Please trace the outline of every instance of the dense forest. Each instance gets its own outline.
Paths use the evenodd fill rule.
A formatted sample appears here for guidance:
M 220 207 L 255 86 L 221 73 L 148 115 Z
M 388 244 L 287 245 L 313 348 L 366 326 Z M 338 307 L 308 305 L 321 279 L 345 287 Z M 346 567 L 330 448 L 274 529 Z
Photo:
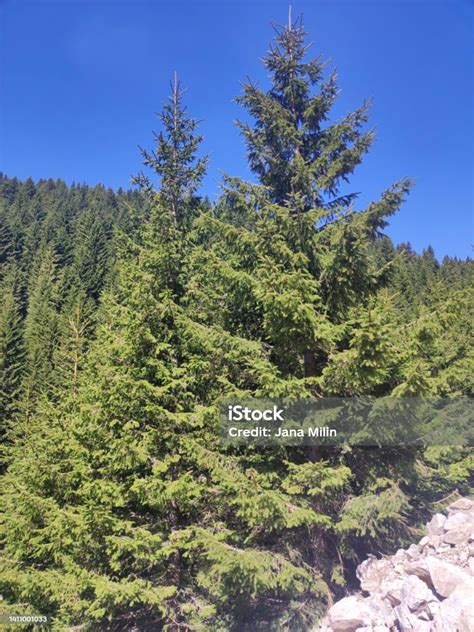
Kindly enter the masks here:
M 141 152 L 145 170 L 134 177 L 135 189 L 126 191 L 46 180 L 32 181 L 0 176 L 0 365 L 2 553 L 0 586 L 3 612 L 48 614 L 54 629 L 204 631 L 221 632 L 310 631 L 329 603 L 350 588 L 356 564 L 369 553 L 390 553 L 407 542 L 438 504 L 455 491 L 468 495 L 474 458 L 470 449 L 446 446 L 363 448 L 222 448 L 219 433 L 219 402 L 224 396 L 313 397 L 336 396 L 470 396 L 473 390 L 472 313 L 473 261 L 446 257 L 440 263 L 429 246 L 419 255 L 407 243 L 395 245 L 383 232 L 413 185 L 409 180 L 398 181 L 364 209 L 357 209 L 357 195 L 345 193 L 352 173 L 370 149 L 374 134 L 367 129 L 368 103 L 335 122 L 330 109 L 338 93 L 335 73 L 328 74 L 320 57 L 309 59 L 302 22 L 281 28 L 263 62 L 272 81 L 266 90 L 249 81 L 238 99 L 246 114 L 240 125 L 255 182 L 224 175 L 220 195 L 213 203 L 198 193 L 208 160 L 201 154 L 198 124 L 187 112 L 177 79 L 162 112 L 153 150 Z

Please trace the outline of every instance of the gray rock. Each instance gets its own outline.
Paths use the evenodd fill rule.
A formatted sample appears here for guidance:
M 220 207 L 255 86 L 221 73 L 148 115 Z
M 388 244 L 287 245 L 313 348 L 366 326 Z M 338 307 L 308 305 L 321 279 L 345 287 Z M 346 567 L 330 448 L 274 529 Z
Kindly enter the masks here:
M 451 594 L 450 599 L 455 600 L 462 605 L 462 608 L 460 620 L 460 628 L 468 632 L 474 632 L 474 583 L 472 580 L 468 585 L 464 584 L 455 589 L 455 591 Z
M 474 612 L 472 606 L 472 601 L 473 593 L 463 585 L 451 593 L 450 597 L 441 602 L 439 605 L 438 611 L 433 621 L 433 629 L 437 632 L 472 632 L 474 629 Z
M 443 515 L 438 513 L 433 516 L 431 520 L 427 525 L 427 534 L 430 536 L 441 535 L 444 531 L 444 525 L 446 521 L 446 517 Z
M 427 564 L 432 583 L 437 593 L 443 597 L 447 597 L 459 586 L 464 584 L 468 585 L 472 580 L 470 576 L 466 572 L 450 563 L 433 557 L 427 557 Z
M 462 511 L 468 511 L 474 509 L 474 501 L 467 498 L 461 498 L 456 501 L 452 503 L 448 506 L 448 512 L 452 513 L 453 512 L 461 510 Z
M 403 632 L 410 632 L 413 630 L 413 626 L 416 621 L 416 616 L 411 613 L 406 606 L 402 605 L 394 607 L 394 612 L 396 617 L 399 629 Z
M 429 546 L 430 546 L 436 549 L 437 548 L 440 546 L 442 540 L 441 539 L 442 536 L 440 535 L 432 535 L 434 536 L 430 536 L 430 542 Z
M 468 541 L 472 530 L 472 526 L 468 524 L 463 525 L 458 527 L 450 530 L 445 533 L 442 537 L 442 542 L 452 545 L 460 544 Z
M 473 574 L 474 576 L 474 559 L 472 556 L 469 560 L 468 564 L 468 568 L 472 576 Z
M 419 559 L 420 555 L 420 551 L 419 547 L 415 544 L 412 544 L 406 551 L 407 554 L 410 559 L 413 560 Z
M 401 601 L 402 605 L 406 605 L 411 612 L 417 612 L 428 603 L 437 600 L 433 593 L 424 582 L 415 575 L 409 575 L 404 581 L 401 590 Z
M 417 561 L 406 563 L 403 568 L 404 572 L 408 575 L 414 575 L 418 577 L 423 581 L 429 585 L 432 586 L 430 573 L 428 569 L 426 558 Z
M 393 606 L 397 605 L 401 603 L 401 590 L 403 582 L 403 577 L 393 577 L 393 578 L 382 581 L 380 588 L 381 593 L 390 603 Z
M 421 548 L 419 549 L 424 549 L 430 542 L 430 538 L 429 536 L 425 536 L 419 541 L 418 546 Z
M 328 625 L 336 632 L 354 632 L 358 628 L 370 623 L 370 611 L 365 602 L 354 596 L 350 596 L 339 601 L 331 607 L 328 613 Z
M 459 511 L 454 513 L 448 517 L 444 524 L 444 531 L 449 531 L 451 530 L 470 526 L 472 531 L 474 524 L 474 512 L 467 512 Z
M 388 626 L 389 628 L 395 624 L 395 616 L 390 602 L 376 595 L 367 598 L 366 603 L 370 611 L 370 618 L 371 622 Z
M 377 592 L 383 580 L 391 572 L 391 563 L 388 561 L 383 559 L 379 560 L 375 558 L 371 557 L 358 566 L 356 573 L 361 585 L 362 590 L 370 593 Z
M 431 632 L 432 628 L 431 622 L 418 619 L 414 622 L 413 627 L 413 632 Z
M 315 632 L 474 632 L 474 503 L 471 499 L 460 498 L 448 508 L 448 518 L 440 514 L 435 514 L 427 526 L 427 533 L 417 545 L 413 544 L 406 550 L 399 549 L 393 556 L 379 559 L 371 555 L 356 569 L 362 590 L 370 596 L 364 597 L 360 593 L 343 599 L 332 606 L 319 628 Z

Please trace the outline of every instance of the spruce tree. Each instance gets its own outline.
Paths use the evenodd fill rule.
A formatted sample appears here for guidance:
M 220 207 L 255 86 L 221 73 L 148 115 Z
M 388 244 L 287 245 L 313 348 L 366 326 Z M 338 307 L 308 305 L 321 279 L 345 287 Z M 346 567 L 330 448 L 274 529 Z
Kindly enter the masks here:
M 219 438 L 219 404 L 224 396 L 299 398 L 421 392 L 427 384 L 443 393 L 459 386 L 466 366 L 437 338 L 457 321 L 456 350 L 465 360 L 466 309 L 458 319 L 454 296 L 444 316 L 424 329 L 424 313 L 414 325 L 396 310 L 397 292 L 384 292 L 391 253 L 380 266 L 379 233 L 408 190 L 407 180 L 389 189 L 365 210 L 355 212 L 355 196 L 339 189 L 371 145 L 372 133 L 363 131 L 366 106 L 336 124 L 327 123 L 337 90 L 334 76 L 324 83 L 321 60 L 306 62 L 302 22 L 281 29 L 265 63 L 273 79 L 267 93 L 248 83 L 241 101 L 256 119 L 255 126 L 243 125 L 251 165 L 260 179 L 253 185 L 226 176 L 223 194 L 213 209 L 197 196 L 206 161 L 197 157 L 200 138 L 194 120 L 188 118 L 177 81 L 163 112 L 155 149 L 142 155 L 160 184 L 142 174 L 136 179 L 146 200 L 145 223 L 132 216 L 130 234 L 121 233 L 115 244 L 119 257 L 114 283 L 103 293 L 94 340 L 84 340 L 86 295 L 96 300 L 102 277 L 97 284 L 95 249 L 72 249 L 86 286 L 78 304 L 57 290 L 74 284 L 57 284 L 51 244 L 30 292 L 27 332 L 29 366 L 40 366 L 34 384 L 43 384 L 52 367 L 65 387 L 40 400 L 8 451 L 9 468 L 2 485 L 2 593 L 7 604 L 21 603 L 33 611 L 53 614 L 54 627 L 82 625 L 92 629 L 121 630 L 305 631 L 311 629 L 333 593 L 343 590 L 350 569 L 367 550 L 387 552 L 407 535 L 407 519 L 417 520 L 419 503 L 459 484 L 468 467 L 468 457 L 455 461 L 447 454 L 433 476 L 416 463 L 421 458 L 432 467 L 437 455 L 420 455 L 415 449 L 359 450 L 346 447 L 334 450 L 223 448 Z M 91 202 L 85 187 L 74 186 L 68 195 L 73 218 Z M 418 341 L 414 358 L 399 341 L 399 326 L 406 325 L 406 339 Z M 96 190 L 92 197 L 108 199 L 107 192 Z M 417 361 L 423 362 L 423 380 L 418 378 Z M 423 341 L 428 340 L 428 357 L 422 357 Z
M 58 328 L 57 291 L 57 273 L 54 248 L 48 247 L 40 252 L 38 257 L 39 261 L 36 265 L 36 277 L 32 279 L 25 321 L 25 343 L 27 353 L 25 383 L 25 395 L 28 409 L 40 393 L 48 392 L 53 380 L 54 366 L 53 357 L 57 348 L 59 332 Z
M 170 208 L 176 224 L 187 230 L 195 212 L 195 193 L 206 171 L 208 160 L 207 156 L 196 159 L 196 153 L 203 137 L 195 133 L 198 122 L 186 115 L 186 108 L 183 104 L 183 91 L 175 72 L 171 88 L 171 94 L 168 100 L 164 105 L 160 114 L 162 129 L 159 133 L 154 133 L 156 147 L 152 150 L 141 149 L 144 165 L 149 168 L 160 178 L 160 194 L 164 204 Z M 141 173 L 133 179 L 142 188 L 150 192 L 154 191 L 154 183 L 145 175 Z
M 2 426 L 1 430 L 2 436 L 5 431 L 5 423 L 16 413 L 21 390 L 21 385 L 24 369 L 25 353 L 23 337 L 23 321 L 21 312 L 20 287 L 18 272 L 15 268 L 10 268 L 1 286 L 2 298 L 2 308 L 0 314 L 0 418 Z

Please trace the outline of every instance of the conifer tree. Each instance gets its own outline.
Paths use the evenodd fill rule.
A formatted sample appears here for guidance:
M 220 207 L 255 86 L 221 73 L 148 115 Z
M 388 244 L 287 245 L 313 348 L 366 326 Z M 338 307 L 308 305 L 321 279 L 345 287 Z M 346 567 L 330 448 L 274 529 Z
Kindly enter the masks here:
M 189 118 L 186 114 L 186 108 L 182 103 L 183 93 L 176 72 L 171 87 L 171 95 L 163 107 L 160 116 L 162 130 L 158 133 L 154 133 L 156 148 L 151 151 L 141 149 L 144 165 L 151 169 L 160 178 L 160 195 L 173 214 L 175 222 L 184 229 L 188 229 L 195 213 L 195 193 L 205 173 L 208 161 L 207 157 L 196 158 L 196 153 L 203 137 L 195 133 L 198 123 L 195 119 Z M 148 177 L 141 173 L 133 179 L 139 185 L 150 192 L 154 190 L 153 184 Z
M 33 389 L 50 390 L 49 398 L 37 398 L 34 413 L 15 435 L 0 495 L 4 515 L 0 589 L 7 604 L 21 603 L 33 611 L 52 614 L 54 627 L 82 625 L 92 629 L 123 629 L 306 632 L 347 578 L 347 570 L 366 550 L 386 552 L 406 535 L 407 517 L 417 518 L 417 500 L 431 498 L 463 480 L 469 460 L 446 454 L 432 478 L 416 465 L 417 451 L 334 450 L 222 448 L 219 438 L 219 404 L 224 396 L 303 398 L 312 396 L 420 393 L 425 386 L 443 393 L 459 388 L 466 369 L 467 302 L 456 312 L 456 297 L 435 321 L 422 317 L 414 324 L 394 306 L 398 294 L 380 290 L 391 262 L 388 250 L 381 266 L 377 236 L 408 190 L 407 180 L 389 189 L 365 210 L 355 212 L 355 196 L 340 189 L 371 144 L 372 133 L 363 131 L 366 106 L 333 125 L 327 122 L 337 90 L 334 76 L 324 83 L 321 60 L 306 62 L 303 25 L 299 21 L 280 30 L 265 63 L 273 78 L 267 93 L 248 83 L 241 100 L 257 123 L 242 126 L 251 165 L 260 180 L 255 186 L 227 176 L 221 198 L 213 209 L 197 196 L 206 161 L 198 156 L 199 140 L 194 119 L 188 119 L 177 80 L 164 109 L 154 151 L 143 151 L 144 162 L 160 180 L 159 189 L 142 173 L 136 179 L 147 202 L 143 226 L 133 215 L 129 234 L 122 232 L 114 243 L 119 255 L 115 281 L 102 296 L 96 332 L 88 333 L 89 306 L 96 301 L 104 280 L 97 268 L 103 260 L 102 220 L 112 199 L 106 190 L 73 186 L 68 195 L 67 235 L 72 224 L 84 227 L 75 236 L 87 235 L 87 249 L 74 242 L 64 253 L 61 283 L 48 238 L 30 290 L 26 328 L 29 378 Z M 417 348 L 412 356 L 397 338 L 402 323 Z M 79 285 L 63 280 L 70 269 L 81 270 Z M 87 206 L 101 210 L 101 222 L 88 222 Z M 22 189 L 22 201 L 36 195 L 30 184 Z M 437 337 L 458 323 L 444 345 Z M 432 469 L 438 453 L 425 458 Z
M 1 433 L 5 432 L 5 422 L 12 417 L 16 411 L 21 391 L 21 384 L 24 367 L 25 352 L 23 338 L 23 325 L 21 311 L 21 303 L 19 293 L 19 284 L 18 273 L 15 269 L 11 269 L 0 287 L 2 292 L 2 308 L 0 312 L 0 418 L 2 426 Z
M 47 392 L 53 381 L 54 364 L 53 359 L 58 342 L 57 277 L 55 255 L 52 248 L 48 247 L 39 254 L 39 262 L 37 266 L 37 275 L 33 282 L 30 292 L 25 323 L 25 341 L 27 353 L 25 384 L 28 401 L 33 401 L 40 392 Z
M 110 239 L 107 234 L 107 228 L 97 206 L 93 204 L 81 215 L 76 232 L 76 240 L 73 257 L 72 273 L 76 287 L 84 292 L 86 296 L 97 302 L 110 268 L 111 248 Z

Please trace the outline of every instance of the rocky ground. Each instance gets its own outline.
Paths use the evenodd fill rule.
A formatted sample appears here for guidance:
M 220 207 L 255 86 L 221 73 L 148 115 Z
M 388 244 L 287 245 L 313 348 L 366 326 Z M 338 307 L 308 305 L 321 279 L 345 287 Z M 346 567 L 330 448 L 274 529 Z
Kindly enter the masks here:
M 448 507 L 446 515 L 436 513 L 426 527 L 426 534 L 418 544 L 413 544 L 406 550 L 400 550 L 393 556 L 380 559 L 372 557 L 361 564 L 356 571 L 362 591 L 339 601 L 332 606 L 321 624 L 314 632 L 474 632 L 474 502 L 466 498 L 460 498 Z

